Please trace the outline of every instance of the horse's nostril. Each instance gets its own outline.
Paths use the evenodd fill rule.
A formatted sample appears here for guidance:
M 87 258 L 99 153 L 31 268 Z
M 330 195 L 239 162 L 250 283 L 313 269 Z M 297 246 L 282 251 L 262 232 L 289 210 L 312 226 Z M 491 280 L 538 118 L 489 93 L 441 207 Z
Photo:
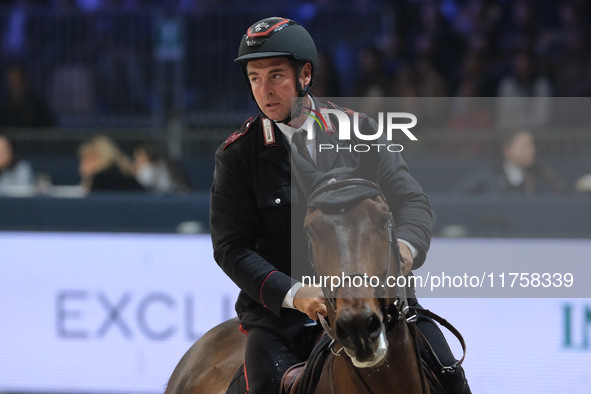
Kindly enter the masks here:
M 366 327 L 368 335 L 368 339 L 372 342 L 376 340 L 380 335 L 381 333 L 382 325 L 381 321 L 376 314 L 372 314 L 366 318 Z
M 344 346 L 350 345 L 350 335 L 351 335 L 348 324 L 341 320 L 337 320 L 336 324 L 335 333 L 337 338 L 341 344 L 346 345 Z

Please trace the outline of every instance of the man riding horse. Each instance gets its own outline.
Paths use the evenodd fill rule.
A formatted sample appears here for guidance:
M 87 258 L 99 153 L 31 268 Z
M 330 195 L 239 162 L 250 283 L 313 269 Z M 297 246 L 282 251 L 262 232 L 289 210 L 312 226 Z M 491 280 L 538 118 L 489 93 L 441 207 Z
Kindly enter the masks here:
M 214 177 L 211 193 L 210 217 L 214 256 L 219 265 L 241 290 L 236 307 L 242 330 L 247 336 L 244 369 L 248 394 L 278 393 L 282 375 L 293 364 L 306 360 L 321 329 L 316 321 L 318 315 L 327 316 L 327 309 L 322 290 L 316 287 L 302 286 L 292 271 L 292 258 L 307 263 L 308 255 L 307 241 L 302 230 L 306 207 L 306 200 L 299 185 L 292 183 L 290 160 L 291 143 L 296 143 L 312 109 L 317 111 L 324 106 L 309 93 L 317 73 L 318 57 L 313 39 L 303 27 L 291 20 L 278 17 L 270 17 L 253 24 L 241 39 L 237 61 L 241 66 L 260 113 L 231 135 L 216 152 Z M 432 215 L 428 199 L 415 179 L 410 175 L 400 153 L 379 152 L 378 181 L 393 216 L 405 275 L 424 264 L 431 237 Z M 438 327 L 426 316 L 419 316 L 417 327 L 433 347 L 438 360 L 428 360 L 448 393 L 470 393 L 462 367 L 443 369 L 441 365 L 453 365 L 456 361 Z M 355 167 L 358 154 L 342 151 L 327 155 L 317 152 L 319 144 L 328 142 L 326 133 L 320 131 L 297 146 L 308 150 L 305 155 L 322 172 L 337 167 Z M 364 117 L 359 127 L 374 135 L 375 122 Z M 417 300 L 410 295 L 409 305 L 418 305 Z

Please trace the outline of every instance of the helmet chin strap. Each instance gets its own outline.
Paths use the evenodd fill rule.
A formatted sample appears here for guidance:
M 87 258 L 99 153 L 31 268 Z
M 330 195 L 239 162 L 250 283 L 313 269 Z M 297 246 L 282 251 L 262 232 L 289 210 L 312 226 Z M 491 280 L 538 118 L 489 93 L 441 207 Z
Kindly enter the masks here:
M 300 116 L 303 108 L 303 98 L 308 95 L 310 88 L 310 84 L 303 89 L 298 79 L 296 83 L 296 88 L 298 92 L 298 96 L 296 99 L 296 106 L 294 110 L 284 119 L 277 122 L 287 124 L 288 126 L 291 120 Z

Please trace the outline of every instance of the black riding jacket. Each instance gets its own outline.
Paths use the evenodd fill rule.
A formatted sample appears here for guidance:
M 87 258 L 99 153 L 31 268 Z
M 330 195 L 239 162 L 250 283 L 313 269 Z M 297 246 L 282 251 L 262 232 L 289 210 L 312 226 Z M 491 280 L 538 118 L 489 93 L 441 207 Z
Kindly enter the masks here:
M 301 225 L 305 214 L 305 201 L 299 192 L 292 193 L 289 152 L 283 134 L 271 120 L 273 134 L 265 131 L 263 125 L 264 116 L 260 114 L 254 119 L 250 119 L 218 148 L 215 157 L 215 169 L 211 191 L 210 224 L 215 260 L 241 290 L 235 307 L 243 326 L 262 326 L 288 333 L 291 327 L 299 327 L 308 317 L 298 311 L 282 307 L 284 296 L 294 283 L 291 269 L 292 249 L 294 258 L 306 260 L 308 251 Z M 431 238 L 432 215 L 428 199 L 417 182 L 410 174 L 400 153 L 392 153 L 382 149 L 380 155 L 379 184 L 394 215 L 397 237 L 411 243 L 418 251 L 412 268 L 418 268 L 424 262 Z M 358 154 L 336 149 L 318 155 L 317 167 L 322 172 L 338 167 L 355 167 Z M 326 133 L 322 130 L 316 130 L 316 143 L 347 145 L 351 142 L 338 140 L 338 133 Z M 377 126 L 374 121 L 364 118 L 359 121 L 369 136 Z M 292 231 L 292 204 L 294 214 Z M 392 141 L 381 140 L 385 145 Z

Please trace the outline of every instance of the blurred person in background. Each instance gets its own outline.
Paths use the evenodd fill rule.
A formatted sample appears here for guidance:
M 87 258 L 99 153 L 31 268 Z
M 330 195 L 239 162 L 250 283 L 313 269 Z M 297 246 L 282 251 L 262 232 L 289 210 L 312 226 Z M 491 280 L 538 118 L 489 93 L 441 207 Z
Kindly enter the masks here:
M 499 162 L 487 168 L 474 172 L 457 188 L 460 192 L 473 194 L 496 193 L 519 195 L 533 195 L 547 193 L 559 193 L 562 188 L 555 172 L 550 168 L 541 163 L 537 158 L 534 137 L 530 131 L 518 129 L 510 131 L 504 133 L 501 139 L 501 149 L 502 157 Z
M 96 136 L 89 141 L 82 144 L 79 149 L 79 156 L 80 160 L 79 171 L 82 178 L 82 185 L 87 193 L 98 191 L 140 191 L 145 189 L 138 182 L 135 177 L 133 165 L 129 157 L 126 156 L 112 140 L 105 136 Z
M 31 165 L 28 161 L 19 159 L 15 154 L 13 143 L 5 136 L 0 135 L 0 192 L 5 191 L 5 189 L 16 186 L 18 187 L 25 186 L 33 186 L 35 183 L 34 173 Z
M 6 95 L 0 102 L 0 126 L 7 127 L 20 127 L 24 128 L 35 127 L 54 127 L 56 122 L 54 113 L 42 98 L 36 94 L 29 84 L 29 80 L 25 66 L 15 63 L 7 66 L 5 73 Z
M 190 189 L 188 181 L 180 165 L 167 155 L 161 147 L 155 142 L 144 142 L 136 147 L 133 152 L 134 160 L 134 167 L 136 179 L 145 189 L 153 192 L 164 193 L 186 192 Z
M 355 97 L 386 97 L 386 90 L 389 84 L 390 78 L 386 72 L 384 62 L 383 54 L 380 49 L 372 45 L 369 45 L 362 48 L 358 56 L 358 64 L 359 74 L 356 80 L 353 93 Z
M 312 88 L 312 93 L 318 97 L 339 97 L 341 93 L 339 75 L 338 70 L 334 62 L 330 53 L 326 50 L 319 50 L 318 55 L 319 71 L 317 76 L 318 82 Z
M 574 186 L 574 190 L 577 192 L 582 192 L 591 193 L 591 172 L 581 176 L 575 181 Z M 591 156 L 589 161 L 591 164 Z
M 549 79 L 540 73 L 537 66 L 536 58 L 530 50 L 519 50 L 514 55 L 512 61 L 512 71 L 503 77 L 500 82 L 497 94 L 499 98 L 497 109 L 497 126 L 501 128 L 522 127 L 526 125 L 540 126 L 547 124 L 550 112 L 550 97 L 553 93 L 552 85 Z

